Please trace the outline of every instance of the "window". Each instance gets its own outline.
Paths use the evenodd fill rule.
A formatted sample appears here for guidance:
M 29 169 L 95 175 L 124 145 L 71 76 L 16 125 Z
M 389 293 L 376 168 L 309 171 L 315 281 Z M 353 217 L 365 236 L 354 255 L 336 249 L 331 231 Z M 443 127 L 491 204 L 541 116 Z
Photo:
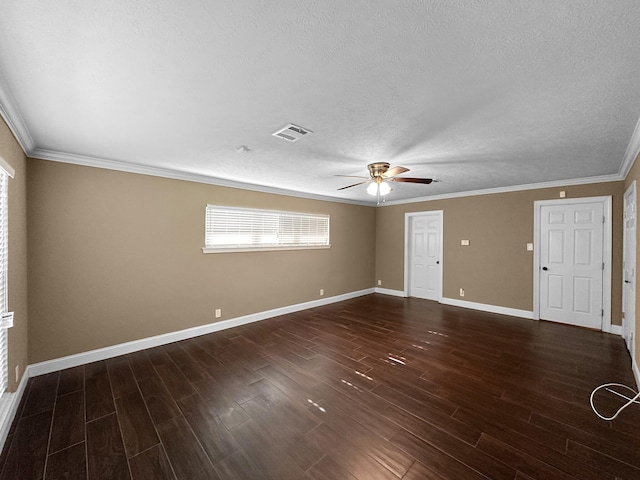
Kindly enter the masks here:
M 8 174 L 0 167 L 0 396 L 6 392 L 8 385 L 8 328 L 12 326 L 13 318 L 12 314 L 6 315 L 8 309 L 7 290 L 8 243 L 8 211 L 7 207 L 8 187 Z
M 329 248 L 329 215 L 306 214 L 289 212 L 227 207 L 208 205 L 206 209 L 206 229 L 204 253 L 214 253 L 234 251 L 248 251 L 290 249 Z

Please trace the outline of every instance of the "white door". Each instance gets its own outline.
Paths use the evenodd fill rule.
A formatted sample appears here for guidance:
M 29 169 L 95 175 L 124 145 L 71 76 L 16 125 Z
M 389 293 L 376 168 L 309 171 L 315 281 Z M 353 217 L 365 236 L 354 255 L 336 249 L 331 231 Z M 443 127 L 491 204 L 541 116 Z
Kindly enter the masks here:
M 635 348 L 634 344 L 635 328 L 635 308 L 636 292 L 635 277 L 636 255 L 636 191 L 635 182 L 626 190 L 624 197 L 624 221 L 623 244 L 623 311 L 624 315 L 623 326 L 623 336 L 632 357 L 635 358 Z
M 441 296 L 441 248 L 442 212 L 435 212 L 409 216 L 409 296 L 432 300 L 439 301 Z
M 578 203 L 545 206 L 541 207 L 540 228 L 540 318 L 543 319 L 586 327 L 601 329 L 603 317 L 603 256 L 604 208 L 602 203 Z

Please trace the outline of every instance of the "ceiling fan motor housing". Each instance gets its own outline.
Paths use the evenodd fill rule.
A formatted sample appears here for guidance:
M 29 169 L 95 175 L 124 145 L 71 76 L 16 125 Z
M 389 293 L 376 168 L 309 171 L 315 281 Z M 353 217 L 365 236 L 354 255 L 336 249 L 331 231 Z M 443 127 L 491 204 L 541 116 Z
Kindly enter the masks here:
M 382 176 L 390 168 L 390 164 L 386 162 L 375 162 L 377 163 L 372 163 L 368 165 L 368 168 L 372 177 L 374 178 Z

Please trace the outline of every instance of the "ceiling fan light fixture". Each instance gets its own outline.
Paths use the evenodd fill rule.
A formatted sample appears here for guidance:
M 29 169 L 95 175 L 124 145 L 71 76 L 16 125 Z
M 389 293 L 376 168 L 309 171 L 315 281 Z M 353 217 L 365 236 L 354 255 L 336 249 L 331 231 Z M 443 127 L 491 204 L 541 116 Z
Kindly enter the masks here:
M 380 180 L 382 181 L 375 181 L 370 184 L 367 188 L 367 193 L 373 196 L 381 195 L 382 196 L 387 195 L 391 191 L 391 187 L 389 186 L 387 182 Z
M 362 185 L 367 184 L 367 193 L 373 196 L 377 196 L 378 204 L 380 203 L 380 197 L 389 194 L 392 190 L 389 182 L 428 184 L 439 181 L 430 178 L 398 177 L 399 174 L 410 172 L 408 168 L 399 166 L 391 167 L 389 163 L 385 162 L 377 162 L 368 165 L 369 175 L 370 178 L 360 176 L 346 175 L 337 175 L 343 176 L 359 178 L 364 180 L 354 184 L 339 188 L 337 190 L 342 190 Z

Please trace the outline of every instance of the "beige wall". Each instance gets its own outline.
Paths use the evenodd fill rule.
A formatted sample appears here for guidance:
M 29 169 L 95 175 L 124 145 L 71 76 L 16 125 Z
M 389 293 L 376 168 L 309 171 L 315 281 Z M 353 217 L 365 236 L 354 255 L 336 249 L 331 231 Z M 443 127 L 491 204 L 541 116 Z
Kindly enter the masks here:
M 465 288 L 465 301 L 531 311 L 533 307 L 533 252 L 526 251 L 526 243 L 533 242 L 534 201 L 559 198 L 559 191 L 564 189 L 568 198 L 612 195 L 613 200 L 612 324 L 621 325 L 622 204 L 623 182 L 597 184 L 533 190 L 432 201 L 404 205 L 388 206 L 377 209 L 376 236 L 376 279 L 382 280 L 384 289 L 404 290 L 404 229 L 405 213 L 435 210 L 444 210 L 443 281 L 443 297 L 459 299 L 459 288 Z M 459 244 L 461 239 L 470 239 L 470 245 L 464 247 Z
M 328 297 L 373 287 L 374 274 L 375 208 L 289 197 L 45 161 L 29 159 L 28 194 L 30 320 L 29 327 L 29 359 L 32 363 L 214 322 L 214 309 L 222 308 L 222 320 L 318 299 L 320 288 Z M 203 254 L 205 205 L 214 204 L 331 214 L 331 249 L 249 253 Z
M 640 365 L 640 341 L 637 336 L 640 334 L 640 320 L 639 316 L 640 310 L 640 290 L 638 289 L 636 283 L 636 315 L 634 320 L 635 322 L 635 361 L 637 365 Z M 636 180 L 636 205 L 638 205 L 637 195 L 640 188 L 640 166 L 639 156 L 635 160 L 624 182 L 624 191 Z M 636 228 L 636 243 L 638 247 L 640 247 L 640 224 Z M 640 265 L 640 248 L 637 247 L 636 260 L 636 273 L 638 270 L 638 265 Z
M 9 389 L 14 391 L 17 385 L 15 374 L 16 367 L 19 368 L 19 382 L 27 364 L 28 350 L 27 256 L 26 181 L 27 183 L 26 158 L 20 146 L 4 121 L 0 118 L 0 156 L 15 169 L 15 177 L 9 180 L 8 205 L 9 228 L 8 289 L 8 308 L 14 312 L 14 326 L 10 329 L 8 338 L 9 344 L 8 362 L 9 370 Z

